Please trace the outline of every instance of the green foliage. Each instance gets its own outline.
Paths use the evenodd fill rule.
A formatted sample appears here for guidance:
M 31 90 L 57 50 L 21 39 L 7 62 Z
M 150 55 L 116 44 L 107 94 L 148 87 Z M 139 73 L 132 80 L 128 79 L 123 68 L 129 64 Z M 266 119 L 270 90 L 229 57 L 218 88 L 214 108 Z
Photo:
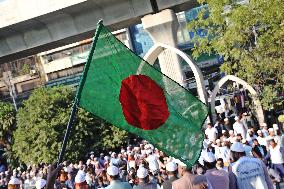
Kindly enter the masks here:
M 0 138 L 2 145 L 3 143 L 6 148 L 9 148 L 11 144 L 11 140 L 14 129 L 15 129 L 16 113 L 12 104 L 3 102 L 0 102 Z
M 103 127 L 102 130 L 102 135 L 103 135 L 102 139 L 102 143 L 105 149 L 110 148 L 115 148 L 119 146 L 120 146 L 126 142 L 126 140 L 121 140 L 123 137 L 124 139 L 126 135 L 127 137 L 127 132 L 116 127 Z
M 11 147 L 13 138 L 12 136 L 15 129 L 16 116 L 16 112 L 13 105 L 9 103 L 1 102 L 0 103 L 0 137 L 1 145 L 3 145 L 4 154 L 3 155 L 5 158 L 8 164 L 13 165 L 15 165 L 16 159 L 13 155 Z
M 30 65 L 26 64 L 24 64 L 19 72 L 19 75 L 23 75 L 30 74 Z
M 196 43 L 193 54 L 195 58 L 204 53 L 216 53 L 223 56 L 225 61 L 221 68 L 226 74 L 233 74 L 243 79 L 253 86 L 257 90 L 265 109 L 269 109 L 284 102 L 278 99 L 279 95 L 284 92 L 284 69 L 283 65 L 284 57 L 284 4 L 282 0 L 275 0 L 271 1 L 263 0 L 250 0 L 245 3 L 240 4 L 238 0 L 197 0 L 202 4 L 208 4 L 198 13 L 198 18 L 188 25 L 193 32 L 200 28 L 208 30 L 207 37 L 201 38 L 196 36 L 194 39 Z M 210 12 L 209 17 L 205 20 L 206 9 Z
M 279 122 L 284 123 L 284 115 L 280 115 L 278 118 Z
M 62 144 L 69 116 L 72 103 L 74 97 L 74 93 L 70 88 L 64 87 L 56 87 L 52 88 L 41 88 L 34 90 L 32 94 L 19 110 L 17 116 L 17 129 L 14 135 L 15 141 L 13 145 L 13 150 L 20 161 L 26 164 L 44 162 L 55 162 Z M 110 147 L 117 147 L 127 138 L 127 134 L 123 132 L 118 132 L 115 128 L 113 132 L 111 126 L 100 119 L 81 109 L 80 108 L 73 126 L 66 153 L 65 159 L 74 161 L 83 158 L 86 154 L 92 150 L 97 150 L 106 149 Z M 108 129 L 108 133 L 104 131 Z M 112 146 L 107 145 L 112 144 Z

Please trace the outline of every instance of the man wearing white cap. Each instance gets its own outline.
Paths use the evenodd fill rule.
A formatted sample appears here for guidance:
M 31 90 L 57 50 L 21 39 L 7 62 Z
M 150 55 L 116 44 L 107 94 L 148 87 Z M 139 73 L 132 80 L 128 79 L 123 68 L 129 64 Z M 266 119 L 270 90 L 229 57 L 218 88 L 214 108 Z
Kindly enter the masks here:
M 76 177 L 75 178 L 75 189 L 87 189 L 88 187 L 88 185 L 86 181 L 86 174 L 83 170 L 79 170 L 77 173 Z
M 168 176 L 168 180 L 165 181 L 162 186 L 161 189 L 172 189 L 172 182 L 178 179 L 177 176 L 177 167 L 176 163 L 172 162 L 168 162 L 166 165 L 166 171 Z
M 215 148 L 215 155 L 216 159 L 223 157 L 222 156 L 222 148 L 223 148 L 221 144 L 221 140 L 219 139 L 216 140 L 216 146 L 215 144 L 211 144 L 213 145 L 211 146 Z
M 266 123 L 262 123 L 261 126 L 262 129 L 261 130 L 265 138 L 266 137 L 269 135 L 268 128 L 267 124 Z
M 17 178 L 15 177 L 17 176 L 12 176 L 8 184 L 8 189 L 20 189 L 21 184 L 22 184 L 20 180 Z
M 227 140 L 228 140 L 228 134 L 227 130 L 222 130 L 222 136 L 220 138 L 221 142 L 223 142 Z
M 269 147 L 269 141 L 275 138 L 274 131 L 274 129 L 273 128 L 269 128 L 269 130 L 268 128 L 269 134 L 266 138 L 266 142 L 267 141 Z
M 42 179 L 40 179 L 36 181 L 36 189 L 43 189 L 46 185 L 46 180 Z
M 107 177 L 110 182 L 110 185 L 105 189 L 130 189 L 132 188 L 130 184 L 126 182 L 121 182 L 119 179 L 119 169 L 115 166 L 111 166 L 107 168 Z
M 181 178 L 177 180 L 172 183 L 172 189 L 202 189 L 204 188 L 204 184 L 194 184 L 193 182 L 197 175 L 195 175 L 191 174 L 189 169 L 186 164 L 182 163 L 184 162 L 179 161 L 178 168 L 178 172 L 181 177 Z
M 244 189 L 273 189 L 273 185 L 271 180 L 268 174 L 267 169 L 263 162 L 258 159 L 245 156 L 245 150 L 242 143 L 237 142 L 233 144 L 232 143 L 231 150 L 232 156 L 234 163 L 233 162 L 229 168 L 230 184 L 230 189 L 237 189 L 235 188 Z
M 240 134 L 241 134 L 243 139 L 246 138 L 246 130 L 244 126 L 240 121 L 239 117 L 237 116 L 236 115 L 235 120 L 236 122 L 233 124 L 233 128 L 235 135 Z
M 254 133 L 254 129 L 252 128 L 247 130 L 247 135 L 246 140 L 248 141 L 249 145 L 252 145 L 253 144 L 253 140 L 257 138 L 257 137 Z
M 224 120 L 224 126 L 228 131 L 232 129 L 232 125 L 230 123 L 229 118 L 226 117 Z
M 277 124 L 273 124 L 273 128 L 275 133 L 275 135 L 274 139 L 276 143 L 281 145 L 283 148 L 282 144 L 283 140 L 281 132 Z
M 112 152 L 111 156 L 110 165 L 117 166 L 118 166 L 120 160 L 115 152 Z
M 147 169 L 146 169 L 142 166 L 141 165 L 137 171 L 137 176 L 139 179 L 139 183 L 132 188 L 135 189 L 160 189 L 160 186 L 157 184 L 149 182 L 149 178 Z
M 146 152 L 148 156 L 146 159 L 146 161 L 147 161 L 149 165 L 149 169 L 152 173 L 156 173 L 159 169 L 158 157 L 154 154 L 153 155 L 153 151 L 152 148 L 150 148 L 146 150 Z
M 233 130 L 230 130 L 229 132 L 229 136 L 228 140 L 230 143 L 234 143 L 236 141 L 236 137 Z
M 209 141 L 214 142 L 216 140 L 218 131 L 217 130 L 215 127 L 213 127 L 211 123 L 208 123 L 207 125 L 207 129 L 205 130 L 205 134 L 209 140 Z

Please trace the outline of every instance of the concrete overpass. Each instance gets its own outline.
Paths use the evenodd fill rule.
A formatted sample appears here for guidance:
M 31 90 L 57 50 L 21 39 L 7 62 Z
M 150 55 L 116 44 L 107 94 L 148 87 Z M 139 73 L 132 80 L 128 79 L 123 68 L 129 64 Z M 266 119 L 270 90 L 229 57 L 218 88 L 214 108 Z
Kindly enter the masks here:
M 85 39 L 93 36 L 98 19 L 104 19 L 104 24 L 109 26 L 113 30 L 121 29 L 133 24 L 140 23 L 143 16 L 149 14 L 158 12 L 161 10 L 170 8 L 176 12 L 187 10 L 197 5 L 197 0 L 81 0 L 75 4 L 53 11 L 24 20 L 0 27 L 0 63 L 8 62 L 47 50 Z M 18 14 L 16 9 L 14 14 Z

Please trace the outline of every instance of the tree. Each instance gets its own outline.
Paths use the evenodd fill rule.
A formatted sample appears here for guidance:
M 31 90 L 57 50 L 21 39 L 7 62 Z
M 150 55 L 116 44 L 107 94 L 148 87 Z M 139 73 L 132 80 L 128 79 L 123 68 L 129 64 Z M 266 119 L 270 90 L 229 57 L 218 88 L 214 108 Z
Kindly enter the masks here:
M 17 116 L 17 128 L 14 134 L 14 138 L 13 151 L 20 161 L 26 164 L 44 162 L 55 162 L 62 144 L 67 124 L 74 95 L 74 92 L 69 87 L 55 87 L 53 88 L 41 88 L 34 90 L 28 100 L 24 101 L 23 105 L 19 110 Z M 73 161 L 84 158 L 87 153 L 93 150 L 96 151 L 109 148 L 108 144 L 111 142 L 106 143 L 102 141 L 116 139 L 115 143 L 111 147 L 117 147 L 124 143 L 127 138 L 127 134 L 116 130 L 109 124 L 81 109 L 79 109 L 74 124 L 67 147 L 65 159 Z M 107 140 L 104 131 L 105 130 L 109 130 L 108 135 L 110 135 Z
M 31 69 L 29 64 L 24 64 L 19 72 L 20 75 L 23 75 L 30 74 L 30 71 Z
M 16 112 L 12 104 L 4 102 L 0 102 L 0 142 L 5 148 L 10 149 L 11 147 L 11 142 L 13 131 L 15 130 Z
M 282 0 L 275 0 L 271 1 L 263 0 L 198 0 L 203 6 L 198 14 L 197 18 L 189 25 L 190 30 L 197 32 L 204 28 L 205 37 L 199 37 L 195 34 L 194 40 L 195 46 L 193 49 L 193 55 L 195 58 L 204 53 L 216 53 L 224 57 L 224 62 L 220 69 L 227 74 L 233 74 L 243 79 L 253 86 L 258 92 L 264 108 L 268 110 L 284 102 L 278 97 L 284 93 L 284 69 L 283 65 L 284 55 L 284 5 Z
M 16 160 L 13 155 L 11 147 L 13 141 L 12 140 L 12 136 L 15 129 L 16 116 L 16 112 L 13 105 L 11 103 L 1 102 L 0 103 L 0 138 L 1 152 L 3 152 L 3 154 L 2 154 L 5 158 L 8 164 L 15 164 Z

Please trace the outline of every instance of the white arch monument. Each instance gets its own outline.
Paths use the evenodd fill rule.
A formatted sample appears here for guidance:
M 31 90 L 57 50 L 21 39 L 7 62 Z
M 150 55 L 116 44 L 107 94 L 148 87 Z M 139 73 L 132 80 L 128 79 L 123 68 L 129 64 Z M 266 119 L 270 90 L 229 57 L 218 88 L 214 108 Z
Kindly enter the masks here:
M 254 102 L 254 105 L 257 116 L 257 118 L 260 124 L 264 123 L 264 115 L 263 111 L 259 98 L 257 97 L 257 93 L 253 88 L 253 87 L 243 80 L 233 75 L 226 75 L 218 81 L 218 82 L 214 88 L 213 92 L 212 92 L 210 105 L 211 107 L 211 112 L 213 120 L 214 123 L 216 121 L 215 104 L 215 99 L 217 94 L 222 86 L 229 80 L 237 83 L 240 84 L 251 93 L 253 102 Z
M 193 72 L 194 76 L 196 80 L 197 88 L 198 95 L 200 100 L 204 103 L 207 104 L 207 94 L 205 89 L 204 80 L 202 73 L 198 66 L 194 63 L 192 61 L 190 57 L 186 54 L 180 50 L 172 46 L 161 43 L 155 43 L 153 47 L 149 49 L 149 50 L 145 55 L 143 58 L 146 61 L 151 65 L 153 65 L 160 54 L 166 49 L 171 51 L 177 54 L 178 55 L 187 62 Z M 182 75 L 184 74 L 180 74 L 181 78 L 178 78 L 176 81 L 183 86 L 185 86 L 184 79 L 183 81 Z M 138 69 L 137 73 L 140 73 L 145 63 L 142 63 Z M 167 65 L 160 65 L 162 72 L 164 68 L 168 67 L 167 66 Z M 168 76 L 171 78 L 170 74 Z

